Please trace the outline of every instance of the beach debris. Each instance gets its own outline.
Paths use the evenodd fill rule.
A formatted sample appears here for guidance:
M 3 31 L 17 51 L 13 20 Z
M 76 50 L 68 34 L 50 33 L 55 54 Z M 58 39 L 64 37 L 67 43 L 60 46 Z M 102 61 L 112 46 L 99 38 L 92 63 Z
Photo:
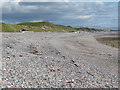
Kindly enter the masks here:
M 73 60 L 70 61 L 73 63 L 75 63 L 75 61 Z
M 79 67 L 77 63 L 73 64 L 77 67 Z
M 94 76 L 92 73 L 87 71 L 87 75 L 88 74 L 92 76 Z
M 62 57 L 65 59 L 67 59 L 67 57 L 63 55 Z
M 18 56 L 22 57 L 22 53 L 21 55 Z
M 60 54 L 62 52 L 59 51 L 57 52 L 56 53 L 56 54 Z
M 10 59 L 10 56 L 6 57 L 9 59 Z

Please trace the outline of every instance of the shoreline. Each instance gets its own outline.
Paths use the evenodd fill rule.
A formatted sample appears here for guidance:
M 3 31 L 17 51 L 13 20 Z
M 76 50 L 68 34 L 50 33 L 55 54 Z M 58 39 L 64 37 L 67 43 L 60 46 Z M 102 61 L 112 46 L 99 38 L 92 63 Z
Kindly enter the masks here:
M 118 48 L 119 40 L 120 39 L 118 35 L 118 33 L 111 33 L 113 34 L 110 33 L 108 34 L 100 35 L 95 37 L 97 41 L 103 44 L 116 48 Z

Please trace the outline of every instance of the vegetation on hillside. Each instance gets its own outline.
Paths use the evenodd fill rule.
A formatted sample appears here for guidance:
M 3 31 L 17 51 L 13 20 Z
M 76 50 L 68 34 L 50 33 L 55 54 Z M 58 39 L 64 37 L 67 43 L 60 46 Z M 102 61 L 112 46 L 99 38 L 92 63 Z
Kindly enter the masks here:
M 47 21 L 43 22 L 30 22 L 20 23 L 16 25 L 14 24 L 10 24 L 0 23 L 0 26 L 2 26 L 2 30 L 0 31 L 5 32 L 19 32 L 21 29 L 26 28 L 30 31 L 39 32 L 49 32 L 47 31 L 56 32 L 62 32 L 77 31 L 82 31 L 80 30 L 85 31 L 100 31 L 100 30 L 92 28 L 93 29 L 87 28 L 74 28 L 70 26 L 58 25 L 51 23 Z
M 74 28 L 79 31 L 79 30 L 86 31 L 105 31 L 103 29 L 99 29 L 91 28 L 84 27 L 82 28 Z
M 31 27 L 25 25 L 21 25 L 7 24 L 2 24 L 2 32 L 19 32 L 21 29 L 26 28 L 30 30 L 28 31 L 37 31 L 42 32 L 43 30 L 42 29 L 38 27 L 33 27 L 35 26 Z

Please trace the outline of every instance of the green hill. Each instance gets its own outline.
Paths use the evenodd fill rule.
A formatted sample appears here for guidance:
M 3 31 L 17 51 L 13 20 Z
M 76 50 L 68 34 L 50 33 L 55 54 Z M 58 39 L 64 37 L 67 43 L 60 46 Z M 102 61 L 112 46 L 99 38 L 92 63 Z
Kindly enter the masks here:
M 64 32 L 75 31 L 79 31 L 84 29 L 77 28 L 73 28 L 70 26 L 57 25 L 49 22 L 47 21 L 43 22 L 28 22 L 16 24 L 10 24 L 0 23 L 0 26 L 2 26 L 2 31 L 0 28 L 0 31 L 5 32 L 19 32 L 21 29 L 26 28 L 30 31 L 39 32 L 49 32 L 47 31 L 55 32 Z M 91 29 L 87 28 L 83 30 L 85 30 L 88 31 L 86 30 L 90 30 L 90 31 L 95 29 Z
M 45 32 L 49 31 L 54 32 L 63 32 L 63 31 L 67 32 L 73 30 L 71 31 L 76 31 L 76 29 L 74 29 L 74 28 L 61 25 L 57 25 L 46 21 L 47 22 L 30 22 L 22 23 L 15 25 L 16 24 L 11 24 L 0 23 L 1 24 L 2 24 L 2 31 L 5 32 L 20 32 L 18 31 L 24 28 L 26 28 L 30 31 L 39 32 Z
M 72 30 L 75 31 L 77 30 L 75 29 L 74 28 L 61 25 L 57 25 L 49 22 L 47 21 L 43 22 L 31 22 L 21 23 L 17 25 L 25 25 L 30 27 L 34 27 L 32 26 L 37 27 L 38 27 L 42 29 L 43 31 L 47 31 L 56 32 L 54 31 L 58 32 L 61 32 L 66 31 L 67 32 Z
M 28 31 L 37 31 L 42 32 L 43 30 L 41 28 L 33 26 L 31 27 L 24 25 L 18 25 L 10 24 L 6 24 L 2 23 L 2 32 L 19 32 L 21 29 L 26 28 L 30 30 Z
M 22 25 L 35 26 L 45 26 L 43 25 L 50 26 L 54 26 L 56 25 L 47 21 L 43 21 L 45 22 L 28 22 L 20 23 L 17 25 Z
M 98 29 L 85 27 L 83 28 L 73 28 L 79 31 L 92 31 L 90 32 L 95 31 L 105 31 L 102 29 Z

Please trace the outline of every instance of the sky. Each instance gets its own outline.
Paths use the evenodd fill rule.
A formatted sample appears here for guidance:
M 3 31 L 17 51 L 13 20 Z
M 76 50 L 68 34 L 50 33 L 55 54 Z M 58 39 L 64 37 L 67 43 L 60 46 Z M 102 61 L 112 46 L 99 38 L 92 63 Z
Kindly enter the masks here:
M 84 0 L 84 2 L 81 0 L 75 0 L 77 1 L 69 0 L 52 0 L 54 1 L 46 0 L 37 0 L 29 0 L 29 3 L 28 0 L 5 0 L 2 2 L 2 6 L 0 4 L 0 9 L 2 8 L 2 18 L 1 22 L 3 22 L 9 24 L 17 24 L 23 22 L 36 22 L 49 21 L 56 24 L 68 26 L 69 25 L 75 27 L 89 27 L 100 28 L 117 29 L 118 27 L 118 0 L 109 0 L 109 2 L 106 1 L 108 0 Z

